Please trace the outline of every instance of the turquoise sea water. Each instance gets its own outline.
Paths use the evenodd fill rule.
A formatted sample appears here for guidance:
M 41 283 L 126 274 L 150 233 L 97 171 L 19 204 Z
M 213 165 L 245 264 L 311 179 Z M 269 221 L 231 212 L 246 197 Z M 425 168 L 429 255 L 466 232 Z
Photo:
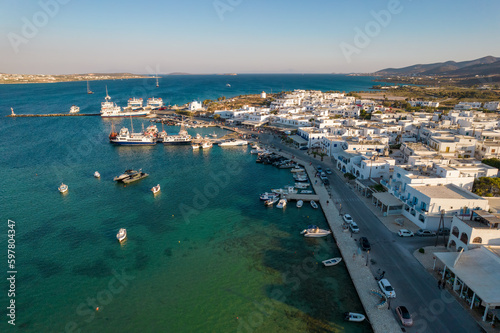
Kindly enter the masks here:
M 308 75 L 171 76 L 160 79 L 161 88 L 148 87 L 149 80 L 90 82 L 94 95 L 86 95 L 86 83 L 72 83 L 0 86 L 0 111 L 1 159 L 0 200 L 2 204 L 1 260 L 6 273 L 7 219 L 16 221 L 16 326 L 26 332 L 62 332 L 80 329 L 85 332 L 371 332 L 369 325 L 342 322 L 342 311 L 363 311 L 344 264 L 324 269 L 318 262 L 340 255 L 332 237 L 314 240 L 303 238 L 299 232 L 309 224 L 327 225 L 322 212 L 305 205 L 299 210 L 292 203 L 284 210 L 264 207 L 257 194 L 294 182 L 290 172 L 255 163 L 255 158 L 246 147 L 223 148 L 215 147 L 208 151 L 192 151 L 191 146 L 115 147 L 106 142 L 111 122 L 95 117 L 28 118 L 5 118 L 12 106 L 17 113 L 52 113 L 67 112 L 72 104 L 80 105 L 82 112 L 98 112 L 106 84 L 113 100 L 124 106 L 129 97 L 160 97 L 172 104 L 186 103 L 192 100 L 284 89 L 365 90 L 373 84 L 370 78 Z M 147 178 L 126 186 L 117 184 L 111 179 L 129 168 L 142 169 L 151 175 Z M 120 246 L 115 236 L 121 227 L 127 228 L 128 240 Z M 0 299 L 2 308 L 7 305 L 7 285 L 4 281 Z M 213 133 L 213 128 L 187 130 L 193 135 Z M 69 185 L 69 192 L 62 196 L 56 189 L 61 182 Z M 159 183 L 163 190 L 154 198 L 149 188 Z M 146 120 L 134 119 L 134 128 L 150 125 Z M 177 133 L 178 127 L 167 127 L 167 132 Z M 100 180 L 92 177 L 95 170 L 101 173 Z M 144 87 L 144 95 L 131 93 Z M 2 331 L 8 326 L 3 314 Z M 120 125 L 129 126 L 130 120 L 124 119 Z M 226 131 L 216 128 L 220 137 Z

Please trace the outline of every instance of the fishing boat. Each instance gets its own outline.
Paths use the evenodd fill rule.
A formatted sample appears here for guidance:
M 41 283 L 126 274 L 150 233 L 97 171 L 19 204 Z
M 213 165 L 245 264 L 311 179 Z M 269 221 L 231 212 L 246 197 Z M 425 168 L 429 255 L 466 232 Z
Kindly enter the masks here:
M 95 171 L 94 176 L 96 178 L 100 178 L 101 176 L 99 172 L 97 171 Z
M 310 183 L 295 183 L 295 187 L 299 189 L 304 189 L 310 186 Z
M 63 182 L 58 188 L 59 192 L 62 193 L 66 193 L 68 190 L 68 185 L 65 185 Z
M 349 312 L 345 312 L 344 315 L 344 320 L 348 321 L 357 322 L 362 322 L 364 319 L 365 321 L 365 316 L 361 314 L 357 313 Z
M 326 260 L 325 260 L 321 262 L 325 265 L 323 266 L 332 266 L 336 265 L 342 261 L 342 258 L 340 257 L 335 257 L 337 258 L 333 258 Z
M 269 199 L 278 197 L 279 199 L 279 194 L 275 193 L 270 193 L 266 192 L 260 195 L 260 200 L 264 201 L 265 200 L 269 200 Z
M 142 170 L 137 171 L 128 169 L 130 170 L 125 170 L 125 173 L 121 175 L 114 178 L 114 181 L 125 183 L 130 183 L 145 178 L 149 176 L 147 173 L 142 172 Z
M 155 136 L 149 135 L 142 133 L 133 133 L 129 132 L 128 128 L 123 127 L 118 134 L 114 137 L 110 137 L 110 142 L 116 145 L 155 145 L 157 142 Z
M 181 127 L 178 134 L 176 135 L 168 135 L 164 137 L 163 142 L 166 145 L 186 145 L 191 144 L 192 140 L 192 138 L 185 129 L 183 121 L 181 123 Z
M 80 109 L 78 106 L 74 105 L 72 105 L 69 112 L 71 114 L 77 113 L 81 110 Z
M 157 185 L 152 188 L 151 187 L 151 191 L 152 191 L 154 195 L 160 192 L 160 188 L 161 189 L 159 184 Z
M 196 150 L 200 149 L 200 145 L 198 144 L 193 144 L 192 147 L 193 150 Z
M 272 189 L 270 190 L 274 193 L 281 194 L 293 194 L 297 193 L 297 188 L 296 190 L 293 186 L 289 186 L 285 188 L 276 189 Z
M 217 134 L 214 132 L 208 135 L 213 138 L 217 138 Z
M 273 197 L 275 198 L 271 198 L 265 201 L 265 205 L 268 206 L 272 206 L 277 202 L 279 201 L 279 197 Z
M 298 200 L 296 206 L 297 208 L 301 208 L 303 205 L 303 200 Z
M 230 87 L 232 86 L 228 83 L 227 82 L 226 87 Z
M 314 192 L 311 190 L 301 190 L 300 193 L 303 194 L 311 194 Z
M 125 240 L 127 236 L 127 232 L 125 228 L 121 228 L 120 230 L 119 228 L 119 231 L 116 236 L 119 242 L 121 242 Z
M 281 209 L 285 207 L 287 203 L 287 200 L 284 198 L 282 198 L 282 200 L 281 198 L 276 206 L 277 208 L 281 208 Z
M 293 177 L 297 182 L 307 182 L 308 180 L 308 176 L 303 173 L 295 173 Z
M 313 199 L 310 203 L 312 207 L 312 208 L 317 209 L 318 209 L 318 205 Z
M 300 233 L 302 234 L 306 237 L 312 237 L 316 238 L 320 237 L 324 237 L 332 233 L 331 232 L 330 230 L 321 229 L 317 226 L 315 225 L 311 225 L 306 229 L 305 229 Z

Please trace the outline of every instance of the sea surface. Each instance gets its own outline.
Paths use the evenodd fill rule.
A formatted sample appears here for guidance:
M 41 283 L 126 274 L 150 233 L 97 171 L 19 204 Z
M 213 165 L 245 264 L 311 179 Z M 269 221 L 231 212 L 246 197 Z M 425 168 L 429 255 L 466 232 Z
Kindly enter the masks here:
M 222 148 L 215 146 L 207 151 L 193 151 L 190 146 L 117 147 L 107 142 L 111 121 L 97 117 L 64 117 L 6 118 L 12 106 L 16 113 L 66 113 L 73 104 L 80 106 L 82 113 L 98 113 L 107 86 L 111 99 L 123 107 L 129 97 L 160 97 L 168 104 L 183 104 L 191 101 L 244 94 L 299 89 L 337 90 L 341 91 L 366 90 L 374 84 L 371 78 L 334 75 L 248 75 L 226 76 L 206 75 L 202 76 L 167 76 L 160 78 L 160 87 L 156 89 L 154 79 L 99 81 L 89 82 L 94 95 L 86 95 L 86 82 L 44 84 L 0 85 L 0 171 L 0 196 L 2 225 L 0 235 L 2 271 L 7 272 L 7 219 L 15 221 L 16 328 L 24 332 L 148 332 L 372 332 L 369 323 L 346 323 L 341 319 L 344 311 L 364 312 L 344 264 L 325 268 L 320 261 L 340 255 L 332 236 L 322 239 L 305 239 L 299 232 L 311 223 L 326 228 L 327 224 L 321 210 L 314 210 L 307 203 L 300 210 L 290 203 L 284 210 L 264 207 L 257 195 L 273 188 L 294 183 L 290 171 L 256 163 L 249 147 Z M 131 168 L 149 173 L 149 177 L 132 184 L 125 185 L 114 183 L 112 178 Z M 0 331 L 7 332 L 6 308 L 8 304 L 6 279 L 2 278 L 0 304 L 3 312 Z M 187 129 L 190 135 L 216 133 L 219 137 L 228 132 L 218 128 Z M 115 237 L 119 228 L 127 228 L 129 238 L 120 245 Z M 145 119 L 133 119 L 135 130 L 151 124 Z M 63 182 L 69 186 L 68 194 L 61 195 L 56 188 Z M 150 189 L 158 183 L 162 192 L 154 197 Z M 130 119 L 123 119 L 114 125 L 130 127 Z M 166 132 L 177 133 L 180 128 L 165 126 Z M 94 171 L 100 171 L 101 179 L 93 178 Z

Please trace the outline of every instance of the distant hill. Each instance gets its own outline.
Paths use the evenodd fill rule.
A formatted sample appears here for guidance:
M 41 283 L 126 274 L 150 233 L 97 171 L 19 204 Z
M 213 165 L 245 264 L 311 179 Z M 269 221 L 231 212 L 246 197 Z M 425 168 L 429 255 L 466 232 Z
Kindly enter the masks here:
M 500 74 L 500 58 L 498 57 L 488 56 L 474 60 L 458 62 L 452 61 L 448 61 L 440 63 L 424 64 L 419 64 L 401 68 L 388 68 L 375 72 L 376 75 L 434 75 L 457 76 L 485 75 Z

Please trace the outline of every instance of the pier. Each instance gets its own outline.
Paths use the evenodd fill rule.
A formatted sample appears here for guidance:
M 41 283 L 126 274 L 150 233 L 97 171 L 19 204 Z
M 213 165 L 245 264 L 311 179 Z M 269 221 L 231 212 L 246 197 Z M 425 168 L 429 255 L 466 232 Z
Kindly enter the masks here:
M 286 194 L 285 197 L 287 200 L 288 201 L 296 201 L 300 200 L 305 201 L 319 201 L 320 199 L 319 195 L 315 194 L 307 194 L 295 193 L 293 194 Z
M 71 116 L 69 117 L 82 116 L 100 116 L 100 113 L 93 114 L 87 113 L 76 113 L 72 114 L 66 113 L 62 114 L 61 113 L 57 114 L 11 114 L 6 116 L 9 117 L 64 117 Z
M 375 333 L 392 333 L 401 332 L 401 327 L 397 322 L 392 311 L 385 308 L 381 309 L 378 308 L 378 300 L 370 290 L 380 290 L 372 273 L 367 265 L 368 255 L 367 253 L 358 254 L 358 246 L 349 233 L 343 227 L 343 220 L 338 210 L 332 201 L 326 187 L 321 181 L 315 184 L 311 180 L 311 184 L 318 198 L 318 204 L 320 204 L 325 216 L 327 222 L 332 232 L 337 245 L 340 251 L 352 281 L 363 306 L 367 317 Z M 315 179 L 316 170 L 313 166 L 295 157 L 294 160 L 305 168 L 310 180 Z M 284 152 L 273 151 L 277 154 L 281 155 L 292 160 L 292 155 Z M 345 311 L 357 310 L 355 309 L 346 309 Z

